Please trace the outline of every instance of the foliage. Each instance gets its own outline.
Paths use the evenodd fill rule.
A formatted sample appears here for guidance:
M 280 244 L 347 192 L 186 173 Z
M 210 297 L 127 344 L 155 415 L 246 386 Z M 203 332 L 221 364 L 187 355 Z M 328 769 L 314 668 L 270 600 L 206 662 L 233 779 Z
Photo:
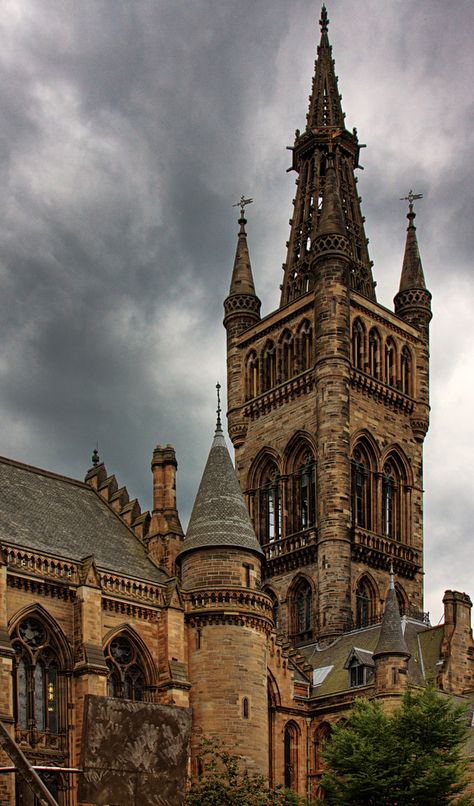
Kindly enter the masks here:
M 336 806 L 403 806 L 407 805 L 426 806 L 453 804 L 466 806 L 474 803 L 473 799 L 465 794 L 466 782 L 465 773 L 466 763 L 462 756 L 462 745 L 467 736 L 465 706 L 456 706 L 449 697 L 441 695 L 431 687 L 420 691 L 407 690 L 400 707 L 392 713 L 385 712 L 379 702 L 358 699 L 348 719 L 343 725 L 335 726 L 324 755 L 329 770 L 323 775 L 322 784 L 327 793 L 327 802 Z
M 302 806 L 308 802 L 300 799 L 297 794 L 289 790 L 280 788 L 270 789 L 265 777 L 257 773 L 248 771 L 244 766 L 241 757 L 221 749 L 214 741 L 208 739 L 203 741 L 198 757 L 200 772 L 192 781 L 186 797 L 186 806 Z

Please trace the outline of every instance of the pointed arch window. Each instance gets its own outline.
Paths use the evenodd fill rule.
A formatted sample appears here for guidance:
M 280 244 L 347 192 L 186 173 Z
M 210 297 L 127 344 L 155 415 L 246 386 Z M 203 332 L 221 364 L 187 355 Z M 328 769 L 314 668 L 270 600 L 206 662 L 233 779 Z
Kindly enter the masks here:
M 373 623 L 376 615 L 376 604 L 374 590 L 367 579 L 364 577 L 357 583 L 356 594 L 356 627 L 359 628 L 367 626 Z
M 314 753 L 315 769 L 320 772 L 324 771 L 327 766 L 324 757 L 324 752 L 331 735 L 331 727 L 329 723 L 322 723 L 317 729 L 314 736 Z
M 395 345 L 392 339 L 388 338 L 385 347 L 385 381 L 387 385 L 394 387 L 396 386 L 396 360 Z
M 279 625 L 279 604 L 278 599 L 275 593 L 270 589 L 264 589 L 264 593 L 268 595 L 272 601 L 272 613 L 274 629 L 278 631 Z
M 292 612 L 293 639 L 297 641 L 302 641 L 311 638 L 312 632 L 312 611 L 313 607 L 311 586 L 306 579 L 301 579 L 295 587 L 291 598 Z
M 401 482 L 399 470 L 393 459 L 389 459 L 384 466 L 382 482 L 382 531 L 385 536 L 398 540 L 401 539 Z
M 287 331 L 284 336 L 281 345 L 281 358 L 282 382 L 292 378 L 294 374 L 294 344 L 292 335 Z
M 259 361 L 256 353 L 253 349 L 247 358 L 246 367 L 246 376 L 245 380 L 246 384 L 246 400 L 252 399 L 258 395 L 259 391 L 258 381 L 259 369 Z
M 404 592 L 399 583 L 395 583 L 395 591 L 397 599 L 400 615 L 406 615 L 408 610 L 406 594 Z
M 300 356 L 300 367 L 301 371 L 305 371 L 311 367 L 313 363 L 313 347 L 312 330 L 309 322 L 305 321 L 302 325 L 299 332 L 299 340 L 300 344 L 299 348 Z
M 108 693 L 110 697 L 129 700 L 140 701 L 144 699 L 145 683 L 145 674 L 140 657 L 133 643 L 124 635 L 118 635 L 110 641 L 105 650 L 106 663 L 109 670 L 108 681 Z
M 377 330 L 374 327 L 369 334 L 369 372 L 374 378 L 379 379 L 380 377 L 380 338 Z
M 262 357 L 262 376 L 263 386 L 262 391 L 267 391 L 273 388 L 276 384 L 276 351 L 273 342 L 267 342 Z
M 298 731 L 295 724 L 291 722 L 286 725 L 284 733 L 284 784 L 286 788 L 297 791 L 298 747 Z
M 282 532 L 282 515 L 281 482 L 277 467 L 273 463 L 266 468 L 261 479 L 261 485 L 259 489 L 259 528 L 258 530 L 261 543 L 264 544 L 280 539 Z
M 14 706 L 17 728 L 21 731 L 32 731 L 54 734 L 61 732 L 63 715 L 60 711 L 61 692 L 63 681 L 59 651 L 51 631 L 38 617 L 28 616 L 19 622 L 12 636 L 12 642 L 16 655 L 14 675 Z
M 295 527 L 296 531 L 304 530 L 316 524 L 316 468 L 314 458 L 310 452 L 306 452 L 302 459 L 299 467 L 294 476 L 294 480 L 296 511 L 296 520 Z
M 407 395 L 412 395 L 412 360 L 410 350 L 405 345 L 401 352 L 401 391 Z
M 364 350 L 365 333 L 364 328 L 360 319 L 355 319 L 352 330 L 352 360 L 353 366 L 357 369 L 363 370 L 365 362 L 365 348 Z
M 353 455 L 351 472 L 352 474 L 352 515 L 353 525 L 368 529 L 372 529 L 372 475 L 370 463 L 366 453 L 360 445 L 354 450 Z

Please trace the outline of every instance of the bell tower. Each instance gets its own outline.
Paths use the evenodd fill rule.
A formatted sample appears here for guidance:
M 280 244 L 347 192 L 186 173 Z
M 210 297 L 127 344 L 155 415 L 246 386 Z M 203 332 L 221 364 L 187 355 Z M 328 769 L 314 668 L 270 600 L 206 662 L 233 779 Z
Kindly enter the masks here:
M 422 613 L 423 525 L 422 486 L 422 447 L 429 423 L 429 348 L 430 294 L 425 284 L 414 224 L 413 193 L 409 194 L 408 230 L 400 284 L 393 312 L 377 302 L 356 178 L 360 150 L 356 130 L 347 131 L 328 34 L 329 18 L 323 5 L 320 22 L 321 31 L 305 131 L 297 130 L 292 151 L 292 167 L 297 177 L 279 308 L 262 318 L 254 286 L 242 212 L 230 293 L 224 304 L 228 365 L 228 425 L 235 451 L 236 469 L 253 525 L 265 557 L 262 584 L 278 611 L 279 630 L 297 645 L 316 640 L 326 643 L 344 631 L 380 620 L 392 562 L 394 574 L 393 585 L 400 612 L 418 616 Z

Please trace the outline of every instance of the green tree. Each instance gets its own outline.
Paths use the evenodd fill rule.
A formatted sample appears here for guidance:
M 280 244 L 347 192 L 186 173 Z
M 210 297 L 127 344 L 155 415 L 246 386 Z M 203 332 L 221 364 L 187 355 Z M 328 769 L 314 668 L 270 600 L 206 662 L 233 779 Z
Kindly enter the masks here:
M 407 690 L 400 707 L 392 713 L 386 713 L 378 701 L 357 700 L 347 721 L 335 727 L 324 755 L 329 770 L 323 775 L 322 783 L 327 795 L 327 803 L 339 806 L 442 806 L 446 804 L 464 805 L 473 804 L 474 800 L 466 793 L 466 762 L 462 755 L 462 746 L 467 736 L 465 706 L 455 705 L 451 698 L 439 694 L 432 686 L 420 691 Z
M 280 788 L 270 789 L 265 777 L 257 773 L 248 771 L 244 766 L 241 758 L 234 754 L 224 751 L 213 740 L 203 740 L 198 757 L 200 772 L 191 782 L 186 798 L 186 806 L 302 806 L 308 802 L 300 799 L 296 793 Z

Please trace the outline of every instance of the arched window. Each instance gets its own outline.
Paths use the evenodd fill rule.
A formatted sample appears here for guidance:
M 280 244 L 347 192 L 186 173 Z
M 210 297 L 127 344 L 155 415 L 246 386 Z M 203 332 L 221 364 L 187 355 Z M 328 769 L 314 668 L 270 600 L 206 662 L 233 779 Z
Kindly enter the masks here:
M 356 588 L 356 627 L 359 628 L 373 624 L 376 614 L 376 599 L 373 587 L 366 577 L 362 577 L 359 581 Z
M 401 352 L 401 391 L 407 395 L 412 395 L 412 360 L 410 350 L 405 345 Z
M 301 578 L 297 583 L 293 590 L 291 597 L 292 635 L 293 639 L 297 641 L 302 641 L 311 638 L 312 634 L 312 589 L 307 579 Z
M 11 639 L 16 655 L 14 683 L 15 717 L 18 728 L 22 731 L 36 731 L 56 734 L 62 732 L 64 715 L 60 710 L 60 690 L 63 679 L 60 675 L 61 668 L 59 648 L 52 630 L 40 619 L 33 615 L 23 618 L 16 627 Z
M 401 540 L 401 481 L 399 468 L 391 457 L 384 465 L 382 483 L 382 533 L 387 536 L 397 540 Z
M 286 331 L 283 336 L 281 344 L 281 379 L 284 381 L 291 379 L 295 373 L 294 360 L 294 345 L 293 338 L 290 332 Z
M 281 498 L 281 483 L 277 467 L 274 463 L 269 463 L 261 477 L 261 485 L 259 489 L 259 528 L 258 530 L 261 543 L 264 544 L 278 540 L 281 536 L 282 505 Z
M 110 697 L 139 701 L 144 700 L 145 677 L 142 662 L 134 645 L 126 635 L 120 634 L 110 641 L 105 650 L 106 663 L 109 669 L 108 684 L 108 693 Z
M 312 329 L 308 321 L 306 319 L 302 324 L 299 330 L 299 355 L 300 371 L 305 371 L 311 367 L 313 363 L 313 348 Z
M 327 766 L 323 756 L 326 746 L 331 734 L 331 726 L 327 723 L 322 723 L 317 729 L 314 736 L 314 754 L 315 772 L 321 772 L 325 770 Z
M 301 464 L 296 473 L 296 500 L 297 504 L 296 511 L 298 521 L 296 525 L 297 530 L 304 530 L 316 524 L 316 468 L 314 458 L 311 453 L 307 452 L 304 457 Z
M 286 725 L 284 733 L 284 786 L 297 792 L 298 786 L 297 774 L 298 766 L 298 731 L 297 726 L 291 722 Z
M 361 442 L 353 451 L 351 474 L 352 474 L 352 517 L 353 525 L 368 529 L 372 529 L 372 494 L 373 476 L 371 463 L 367 449 Z
M 262 378 L 263 386 L 262 391 L 267 391 L 273 388 L 276 384 L 276 351 L 273 342 L 269 341 L 265 346 L 262 358 Z
M 249 701 L 247 697 L 242 698 L 242 717 L 245 719 L 249 719 L 250 715 Z
M 396 357 L 395 344 L 392 338 L 386 340 L 385 349 L 385 383 L 390 386 L 395 387 L 396 385 Z
M 374 327 L 369 334 L 369 372 L 374 378 L 379 379 L 380 377 L 380 337 L 377 330 Z
M 258 385 L 258 380 L 259 364 L 256 352 L 253 349 L 247 357 L 246 366 L 246 400 L 249 400 L 257 396 L 259 392 Z
M 365 363 L 365 332 L 364 327 L 360 319 L 356 319 L 353 324 L 352 331 L 352 360 L 353 366 L 357 369 L 363 370 Z
M 395 589 L 400 615 L 407 615 L 408 611 L 407 598 L 405 593 L 399 584 L 400 583 L 395 583 Z

